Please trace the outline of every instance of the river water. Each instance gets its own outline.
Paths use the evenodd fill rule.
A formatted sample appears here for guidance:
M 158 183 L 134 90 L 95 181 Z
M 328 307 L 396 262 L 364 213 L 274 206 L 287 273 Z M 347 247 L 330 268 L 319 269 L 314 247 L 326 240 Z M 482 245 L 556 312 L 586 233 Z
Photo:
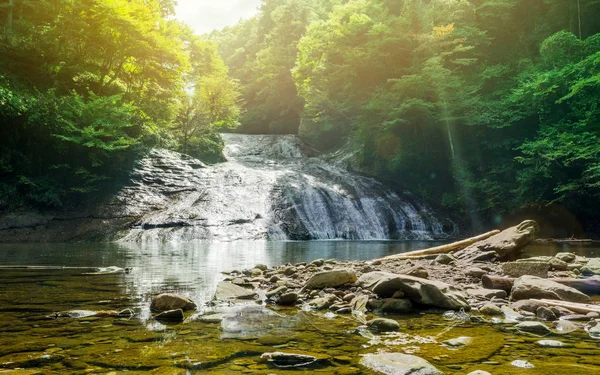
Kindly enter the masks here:
M 390 317 L 401 322 L 400 334 L 370 335 L 357 328 L 362 324 L 350 316 L 277 308 L 266 313 L 263 307 L 251 302 L 253 314 L 239 314 L 232 317 L 235 326 L 191 320 L 181 324 L 165 325 L 152 320 L 148 307 L 152 296 L 162 292 L 175 292 L 187 295 L 202 306 L 210 300 L 223 271 L 247 268 L 259 263 L 271 266 L 288 263 L 308 262 L 317 258 L 368 259 L 433 245 L 422 242 L 359 242 L 353 241 L 291 242 L 254 242 L 196 243 L 145 246 L 116 244 L 22 245 L 4 245 L 0 247 L 0 265 L 63 266 L 63 269 L 0 269 L 0 369 L 20 367 L 28 370 L 8 373 L 23 374 L 287 374 L 300 372 L 326 374 L 374 374 L 359 364 L 361 355 L 381 351 L 411 353 L 426 359 L 446 374 L 466 374 L 479 368 L 494 374 L 600 374 L 599 340 L 592 339 L 581 329 L 566 335 L 539 337 L 518 333 L 509 325 L 446 320 L 438 312 Z M 272 368 L 259 361 L 260 354 L 275 351 L 305 353 L 329 358 L 323 367 L 303 370 Z M 95 316 L 77 319 L 65 318 L 54 319 L 48 318 L 58 312 L 70 310 L 120 310 L 131 308 L 136 315 L 129 319 Z M 131 267 L 131 273 L 86 275 L 90 270 L 69 267 L 109 267 Z M 443 341 L 462 336 L 473 337 L 467 348 L 452 349 L 442 345 Z M 559 340 L 567 345 L 561 348 L 545 348 L 536 343 L 542 339 Z M 530 250 L 531 254 L 554 253 L 557 248 L 545 246 Z M 520 360 L 529 361 L 535 368 L 519 368 L 510 363 Z M 598 254 L 599 248 L 569 249 L 588 255 Z

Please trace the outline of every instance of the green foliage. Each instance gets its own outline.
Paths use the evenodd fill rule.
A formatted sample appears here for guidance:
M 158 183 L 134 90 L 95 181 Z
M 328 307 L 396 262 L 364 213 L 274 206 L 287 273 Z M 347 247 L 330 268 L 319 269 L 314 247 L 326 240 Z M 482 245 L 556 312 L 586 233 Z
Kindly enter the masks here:
M 218 54 L 216 45 L 197 36 L 187 27 L 173 20 L 175 0 L 48 0 L 34 1 L 16 1 L 14 23 L 9 27 L 0 23 L 0 76 L 0 206 L 32 203 L 47 206 L 60 206 L 66 203 L 75 203 L 89 193 L 97 192 L 122 172 L 145 146 L 160 146 L 181 149 L 181 138 L 176 126 L 186 109 L 186 88 L 195 87 L 205 129 L 185 141 L 194 144 L 194 154 L 215 160 L 221 157 L 222 144 L 216 129 L 235 126 L 240 113 L 235 83 L 227 77 L 227 68 Z
M 301 1 L 292 6 L 287 0 L 264 0 L 259 16 L 215 34 L 226 63 L 239 80 L 248 111 L 242 120 L 242 129 L 267 131 L 274 118 L 272 112 L 284 101 L 301 113 L 299 134 L 314 146 L 325 150 L 349 141 L 364 171 L 398 183 L 438 204 L 469 216 L 472 222 L 496 220 L 499 214 L 558 203 L 584 216 L 591 214 L 583 201 L 599 202 L 598 107 L 600 26 L 596 21 L 600 15 L 600 2 L 596 0 L 563 1 L 555 0 L 476 0 L 458 1 L 436 0 L 356 0 L 324 2 Z M 297 92 L 290 91 L 288 82 L 290 67 Z M 286 14 L 313 14 L 290 18 Z

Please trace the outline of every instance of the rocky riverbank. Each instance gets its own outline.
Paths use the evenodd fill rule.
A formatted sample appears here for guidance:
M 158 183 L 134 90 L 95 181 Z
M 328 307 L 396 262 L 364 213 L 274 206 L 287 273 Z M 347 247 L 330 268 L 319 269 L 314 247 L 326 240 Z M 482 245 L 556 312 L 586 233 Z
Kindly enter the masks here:
M 564 334 L 584 328 L 592 338 L 600 338 L 600 305 L 593 304 L 593 296 L 599 293 L 600 258 L 590 259 L 566 252 L 550 256 L 519 259 L 520 252 L 536 239 L 537 224 L 528 221 L 465 247 L 456 249 L 450 253 L 419 255 L 402 254 L 370 261 L 345 261 L 319 259 L 310 263 L 288 264 L 271 268 L 260 264 L 251 269 L 230 271 L 218 286 L 213 301 L 200 312 L 187 317 L 221 324 L 238 316 L 256 314 L 254 301 L 260 305 L 293 306 L 306 311 L 322 311 L 332 315 L 346 315 L 356 320 L 359 333 L 362 327 L 375 335 L 398 330 L 400 326 L 397 321 L 388 317 L 427 311 L 442 313 L 444 319 L 507 325 L 521 333 L 543 336 Z M 362 365 L 384 374 L 408 374 L 419 368 L 419 374 L 441 374 L 432 365 L 417 357 L 401 353 L 386 353 L 366 356 L 361 361 Z M 184 311 L 197 308 L 193 302 L 183 298 L 178 302 L 177 296 L 163 295 L 156 299 L 152 309 L 158 313 L 158 318 L 186 319 Z M 318 358 L 293 357 L 298 353 L 267 353 L 265 359 L 273 361 L 296 361 L 300 364 L 318 362 Z M 234 315 L 221 313 L 223 304 L 241 306 Z M 563 344 L 559 340 L 541 340 L 539 345 L 555 347 Z M 465 346 L 469 338 L 461 337 L 446 345 Z M 512 365 L 526 368 L 530 363 L 523 361 Z

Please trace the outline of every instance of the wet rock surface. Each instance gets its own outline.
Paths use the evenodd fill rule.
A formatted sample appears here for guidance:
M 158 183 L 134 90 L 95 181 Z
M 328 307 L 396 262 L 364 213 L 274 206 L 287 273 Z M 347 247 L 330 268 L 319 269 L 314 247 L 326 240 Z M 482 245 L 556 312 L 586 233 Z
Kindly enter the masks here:
M 443 375 L 443 373 L 435 368 L 432 364 L 425 360 L 416 356 L 398 353 L 383 353 L 379 354 L 369 354 L 363 357 L 360 362 L 362 365 L 379 373 L 387 375 Z
M 352 172 L 330 161 L 328 156 L 317 157 L 295 136 L 224 134 L 226 162 L 208 166 L 195 158 L 162 149 L 153 149 L 131 167 L 130 173 L 115 184 L 114 190 L 90 200 L 75 209 L 39 212 L 25 210 L 0 214 L 0 242 L 61 242 L 118 240 L 124 242 L 147 242 L 209 240 L 228 241 L 266 239 L 422 239 L 445 238 L 456 233 L 452 222 L 440 220 L 423 204 L 407 192 L 396 192 L 376 180 Z

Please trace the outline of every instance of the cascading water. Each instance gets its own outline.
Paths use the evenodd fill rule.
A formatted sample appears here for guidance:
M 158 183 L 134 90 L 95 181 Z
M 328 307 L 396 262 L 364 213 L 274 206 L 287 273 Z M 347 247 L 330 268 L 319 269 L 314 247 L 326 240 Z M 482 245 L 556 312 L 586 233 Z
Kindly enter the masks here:
M 226 162 L 204 168 L 190 168 L 186 166 L 171 166 L 186 176 L 183 181 L 177 178 L 170 183 L 173 173 L 163 166 L 169 162 L 158 156 L 146 161 L 146 173 L 150 172 L 158 164 L 162 165 L 159 179 L 163 185 L 172 186 L 173 193 L 167 203 L 142 215 L 137 227 L 123 234 L 122 241 L 188 240 L 201 239 L 225 241 L 248 239 L 298 240 L 303 239 L 343 239 L 364 240 L 387 239 L 434 239 L 448 237 L 455 228 L 450 222 L 444 225 L 427 208 L 408 193 L 397 194 L 376 180 L 353 173 L 323 158 L 307 156 L 306 148 L 295 135 L 252 135 L 224 134 Z

